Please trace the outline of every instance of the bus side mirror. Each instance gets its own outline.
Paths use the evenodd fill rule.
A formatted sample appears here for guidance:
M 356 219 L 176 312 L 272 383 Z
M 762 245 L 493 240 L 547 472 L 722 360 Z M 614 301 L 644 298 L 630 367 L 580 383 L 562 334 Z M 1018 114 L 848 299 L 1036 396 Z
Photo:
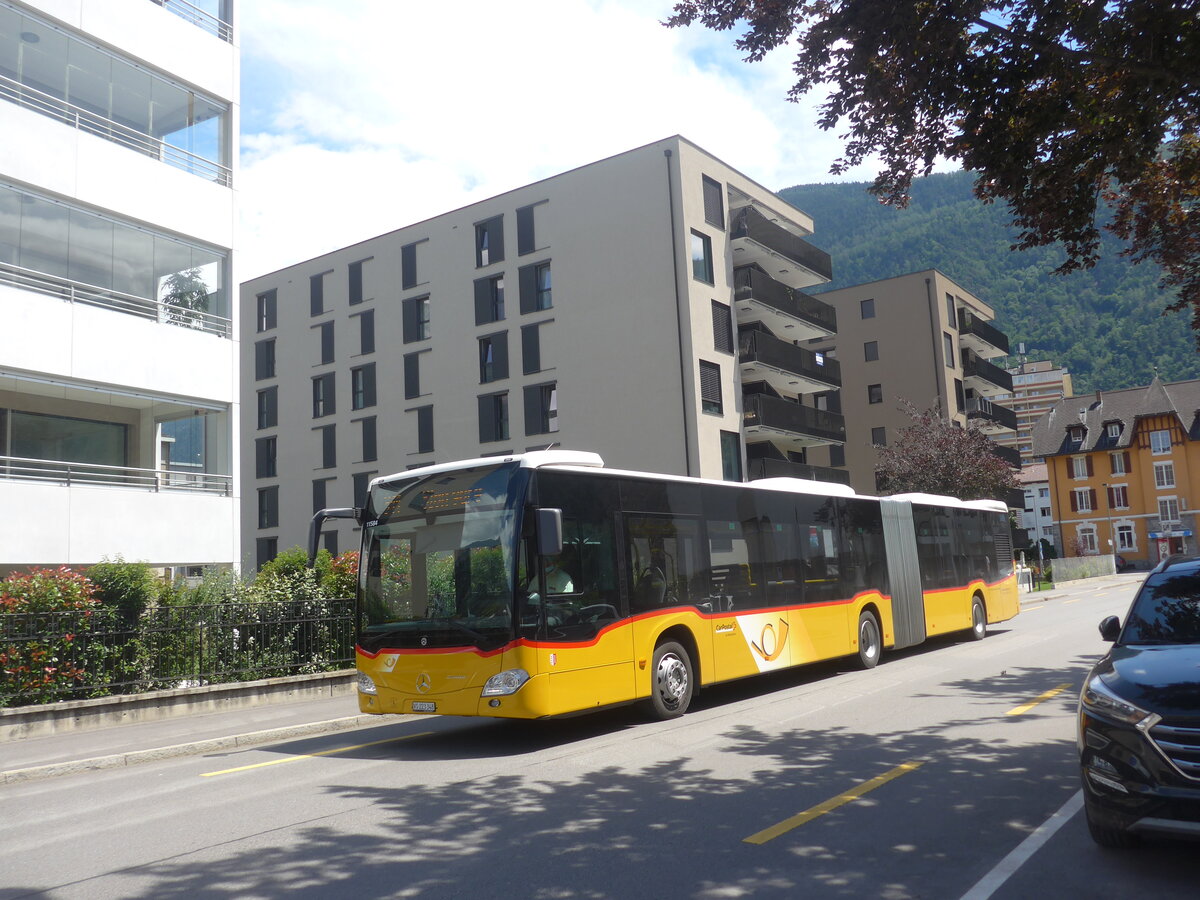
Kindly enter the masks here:
M 1099 631 L 1101 636 L 1104 641 L 1112 642 L 1116 641 L 1120 633 L 1120 620 L 1115 616 L 1109 616 L 1102 620 L 1099 626 Z
M 552 556 L 560 554 L 563 548 L 562 527 L 562 509 L 548 508 L 538 508 L 536 512 L 536 523 L 538 539 L 538 553 L 543 556 Z
M 329 508 L 319 510 L 313 517 L 310 523 L 308 539 L 308 569 L 313 567 L 317 553 L 321 527 L 325 520 L 331 518 L 351 518 L 361 525 L 365 510 L 361 508 Z

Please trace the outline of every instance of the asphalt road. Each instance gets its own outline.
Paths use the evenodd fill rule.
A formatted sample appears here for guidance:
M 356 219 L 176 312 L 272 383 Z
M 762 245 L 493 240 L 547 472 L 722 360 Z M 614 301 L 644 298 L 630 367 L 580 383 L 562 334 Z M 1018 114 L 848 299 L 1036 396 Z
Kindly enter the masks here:
M 1095 626 L 1104 615 L 1124 612 L 1138 579 L 1099 579 L 1030 605 L 981 643 L 943 640 L 889 656 L 872 672 L 830 664 L 705 691 L 693 713 L 669 723 L 648 722 L 631 708 L 557 722 L 511 723 L 441 718 L 391 720 L 335 734 L 0 787 L 0 898 L 211 897 L 611 898 L 872 897 L 884 898 L 1195 897 L 1197 844 L 1159 840 L 1133 852 L 1103 851 L 1091 842 L 1079 808 L 1073 729 L 1075 703 L 1083 675 L 1103 649 Z

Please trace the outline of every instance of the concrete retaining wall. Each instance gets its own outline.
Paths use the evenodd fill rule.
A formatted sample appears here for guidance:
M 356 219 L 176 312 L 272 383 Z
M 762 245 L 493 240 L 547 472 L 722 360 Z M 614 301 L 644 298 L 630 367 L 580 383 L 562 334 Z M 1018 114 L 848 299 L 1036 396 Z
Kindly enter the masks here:
M 54 734 L 64 730 L 74 732 L 117 725 L 252 707 L 266 704 L 352 694 L 355 688 L 355 670 L 344 670 L 335 672 L 170 690 L 22 707 L 0 709 L 0 742 Z
M 1116 574 L 1115 559 L 1112 555 L 1060 558 L 1048 561 L 1051 567 L 1053 577 L 1053 581 L 1056 586 L 1064 582 Z

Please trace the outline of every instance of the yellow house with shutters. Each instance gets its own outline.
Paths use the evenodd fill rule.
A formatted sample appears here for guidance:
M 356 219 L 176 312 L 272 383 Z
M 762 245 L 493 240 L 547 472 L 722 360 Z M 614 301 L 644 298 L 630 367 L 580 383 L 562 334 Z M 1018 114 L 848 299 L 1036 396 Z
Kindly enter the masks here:
M 1033 426 L 1033 455 L 1046 461 L 1057 548 L 1064 557 L 1118 553 L 1130 564 L 1146 569 L 1172 553 L 1198 553 L 1195 504 L 1200 502 L 1200 379 L 1165 384 L 1156 377 L 1149 386 L 1064 398 Z

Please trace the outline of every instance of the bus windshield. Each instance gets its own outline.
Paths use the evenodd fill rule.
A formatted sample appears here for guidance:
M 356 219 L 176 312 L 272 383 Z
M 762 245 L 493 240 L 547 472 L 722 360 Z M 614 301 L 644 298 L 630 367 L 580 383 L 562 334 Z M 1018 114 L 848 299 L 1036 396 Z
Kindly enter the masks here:
M 475 646 L 491 650 L 513 638 L 513 589 L 519 523 L 528 475 L 519 466 L 509 463 L 475 467 L 383 483 L 372 488 L 366 519 L 360 587 L 363 606 L 359 642 L 362 650 Z

